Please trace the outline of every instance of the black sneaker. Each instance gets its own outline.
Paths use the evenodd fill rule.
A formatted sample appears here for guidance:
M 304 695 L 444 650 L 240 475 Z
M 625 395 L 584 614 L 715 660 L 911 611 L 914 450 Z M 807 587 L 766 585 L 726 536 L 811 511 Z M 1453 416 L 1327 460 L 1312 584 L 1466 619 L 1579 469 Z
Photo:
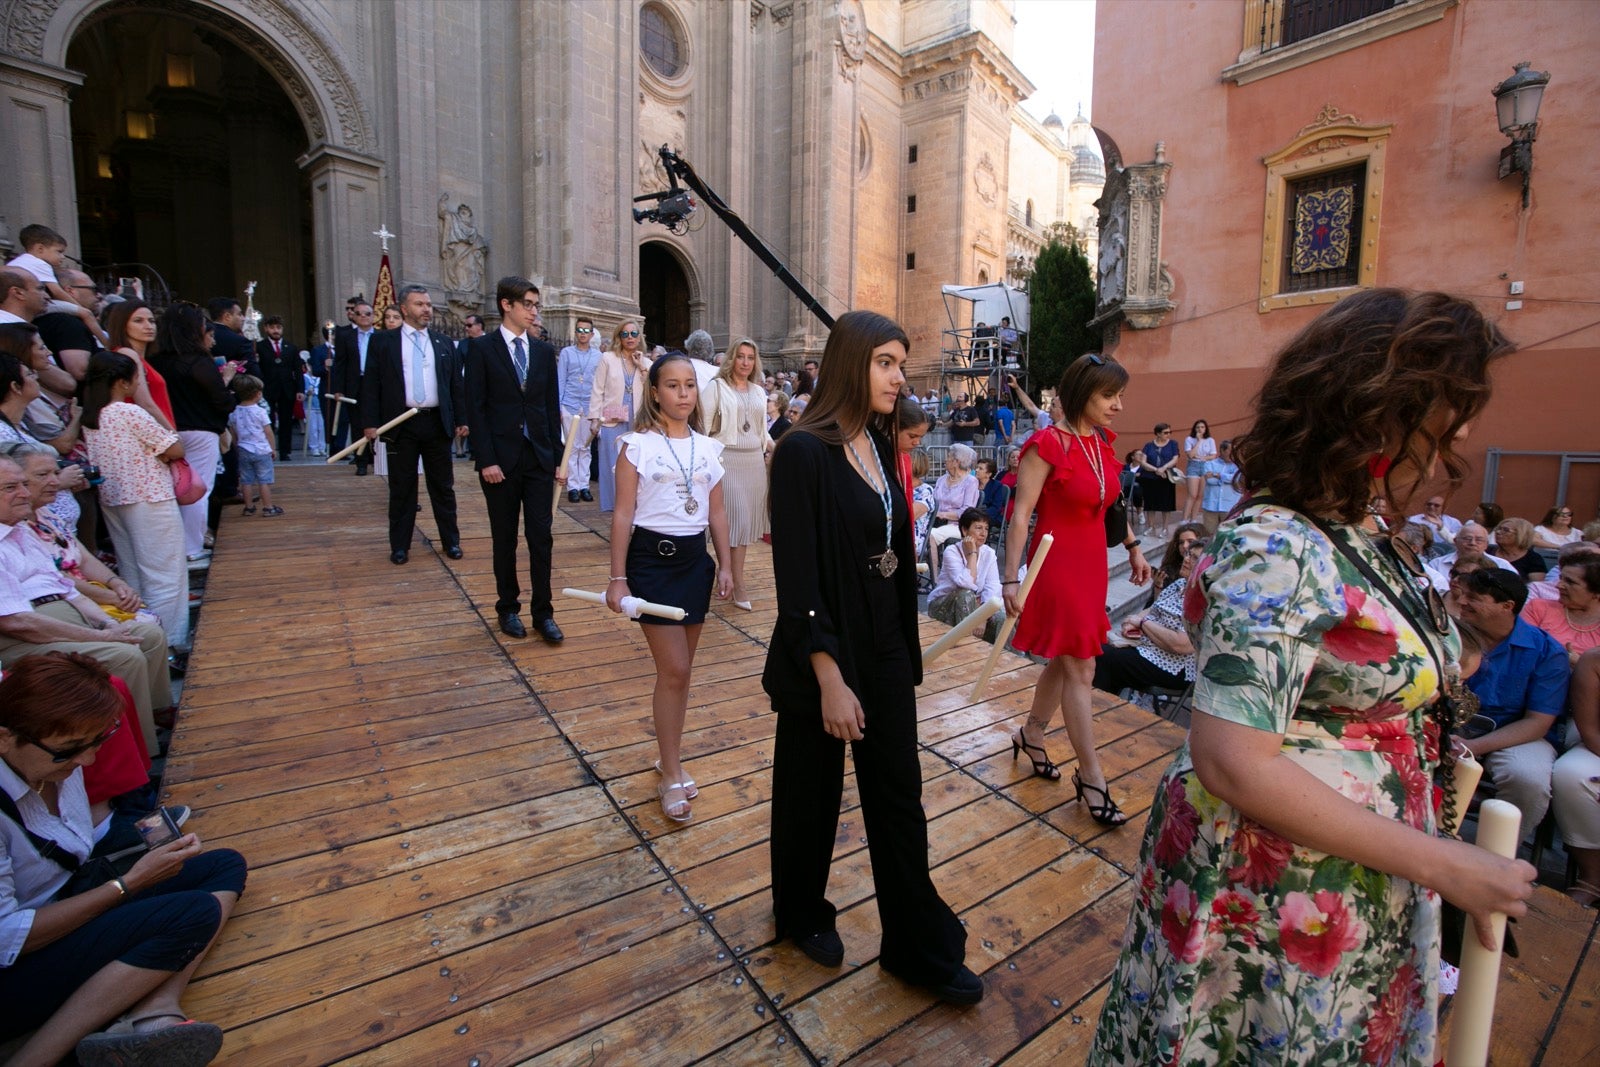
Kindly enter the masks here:
M 802 952 L 815 962 L 828 967 L 838 967 L 842 965 L 844 954 L 843 942 L 835 929 L 829 929 L 803 937 L 796 936 L 793 940 Z
M 984 997 L 984 986 L 982 980 L 963 964 L 949 981 L 937 987 L 931 987 L 934 995 L 944 1002 L 960 1006 L 970 1006 L 978 1004 Z
M 579 492 L 576 490 L 569 490 L 567 495 L 568 502 L 574 504 L 579 501 Z

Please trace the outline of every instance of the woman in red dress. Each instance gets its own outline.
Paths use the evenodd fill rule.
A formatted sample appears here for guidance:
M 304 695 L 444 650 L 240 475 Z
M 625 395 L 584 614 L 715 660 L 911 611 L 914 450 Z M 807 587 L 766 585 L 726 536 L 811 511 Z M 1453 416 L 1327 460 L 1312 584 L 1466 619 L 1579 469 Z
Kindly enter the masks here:
M 1072 777 L 1078 800 L 1086 800 L 1091 815 L 1103 825 L 1120 825 L 1127 820 L 1109 794 L 1093 740 L 1091 691 L 1095 663 L 1111 627 L 1104 603 L 1108 587 L 1104 514 L 1120 493 L 1120 463 L 1111 443 L 1116 437 L 1106 428 L 1121 409 L 1128 373 L 1121 363 L 1088 353 L 1069 364 L 1058 387 L 1063 419 L 1030 437 L 1024 449 L 1015 494 L 1015 508 L 1006 543 L 1006 567 L 1012 579 L 1002 583 L 1008 614 L 1021 615 L 1012 643 L 1017 649 L 1050 659 L 1037 684 L 1029 717 L 1013 739 L 1013 757 L 1026 752 L 1036 776 L 1058 781 L 1061 773 L 1042 747 L 1058 705 L 1079 764 Z M 1031 590 L 1025 611 L 1016 602 L 1021 572 L 1045 532 L 1053 535 L 1054 543 Z M 1143 585 L 1152 572 L 1131 532 L 1123 543 L 1129 554 L 1132 582 Z M 1031 541 L 1028 528 L 1036 508 L 1039 519 Z

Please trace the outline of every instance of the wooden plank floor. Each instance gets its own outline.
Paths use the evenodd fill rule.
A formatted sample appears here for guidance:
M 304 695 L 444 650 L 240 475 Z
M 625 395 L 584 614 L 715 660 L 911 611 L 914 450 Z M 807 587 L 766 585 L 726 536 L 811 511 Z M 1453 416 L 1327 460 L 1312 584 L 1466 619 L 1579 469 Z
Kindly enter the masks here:
M 652 665 L 636 624 L 569 600 L 556 606 L 566 644 L 506 640 L 495 630 L 487 521 L 470 469 L 457 465 L 466 559 L 452 563 L 419 539 L 405 568 L 387 562 L 384 479 L 351 477 L 349 467 L 280 467 L 276 499 L 288 513 L 279 519 L 224 517 L 166 774 L 169 797 L 194 807 L 191 829 L 250 858 L 250 888 L 185 1000 L 192 1015 L 224 1026 L 226 1064 L 816 1063 L 879 1062 L 1070 1064 L 1083 1061 L 1129 907 L 1130 879 L 1153 786 L 1183 735 L 1140 709 L 1098 694 L 1098 737 L 1117 794 L 1137 817 L 1122 831 L 1099 829 L 1062 786 L 1031 778 L 1011 758 L 1008 736 L 1026 710 L 1037 668 L 1011 656 L 983 704 L 968 703 L 969 680 L 987 647 L 969 639 L 939 662 L 918 694 L 934 879 L 969 928 L 968 964 L 985 977 L 989 995 L 977 1010 L 948 1009 L 874 967 L 878 926 L 853 780 L 848 780 L 830 889 L 848 954 L 842 970 L 823 969 L 772 937 L 767 854 L 773 716 L 758 683 L 775 603 L 758 595 L 754 614 L 718 606 L 703 633 L 685 743 L 686 760 L 701 789 L 692 823 L 677 827 L 659 813 L 649 717 Z M 1595 916 L 1542 889 L 1502 994 L 1494 1062 L 1566 1064 L 1597 1061 Z M 609 571 L 595 505 L 578 505 L 557 518 L 555 586 L 600 587 Z M 770 577 L 770 554 L 752 549 L 753 589 Z M 944 629 L 924 619 L 925 644 Z M 1049 748 L 1069 750 L 1059 730 Z

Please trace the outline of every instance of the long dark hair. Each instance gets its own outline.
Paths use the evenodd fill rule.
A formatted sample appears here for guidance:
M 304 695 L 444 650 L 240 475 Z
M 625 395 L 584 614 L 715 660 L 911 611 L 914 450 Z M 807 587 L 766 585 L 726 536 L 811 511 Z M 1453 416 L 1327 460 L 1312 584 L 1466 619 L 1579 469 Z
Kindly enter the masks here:
M 1459 482 L 1467 469 L 1451 447 L 1459 430 L 1483 410 L 1490 397 L 1489 367 L 1515 348 L 1470 302 L 1438 292 L 1412 294 L 1396 289 L 1373 289 L 1346 297 L 1308 325 L 1275 357 L 1254 403 L 1255 419 L 1248 431 L 1233 442 L 1244 485 L 1268 492 L 1287 506 L 1351 523 L 1360 521 L 1374 492 L 1372 462 L 1380 455 L 1415 472 L 1427 472 L 1437 459 L 1453 482 Z M 1379 493 L 1403 509 L 1421 478 L 1397 487 L 1385 471 Z M 1426 424 L 1444 415 L 1450 422 L 1437 431 Z
M 159 322 L 155 348 L 161 353 L 176 356 L 210 358 L 205 343 L 206 319 L 197 306 L 185 303 L 171 305 L 163 314 Z
M 1073 432 L 1077 432 L 1078 422 L 1093 396 L 1108 392 L 1119 392 L 1126 387 L 1129 377 L 1126 367 L 1113 359 L 1089 352 L 1068 364 L 1060 379 L 1057 390 L 1066 424 Z
M 114 350 L 130 346 L 127 335 L 127 326 L 134 313 L 142 309 L 146 309 L 150 306 L 141 300 L 129 299 L 118 303 L 112 306 L 107 315 L 106 330 L 110 348 Z
M 886 436 L 891 448 L 896 446 L 899 428 L 898 409 L 885 415 L 873 411 L 869 394 L 872 351 L 881 346 L 898 340 L 909 352 L 909 339 L 904 330 L 889 317 L 870 311 L 850 311 L 839 317 L 827 340 L 813 395 L 793 428 L 809 432 L 829 445 L 840 445 L 852 438 L 864 427 L 871 427 Z
M 114 383 L 137 380 L 138 365 L 134 359 L 118 352 L 95 351 L 91 356 L 81 392 L 82 415 L 80 424 L 91 429 L 99 429 L 98 416 L 104 408 L 112 402 L 112 387 Z

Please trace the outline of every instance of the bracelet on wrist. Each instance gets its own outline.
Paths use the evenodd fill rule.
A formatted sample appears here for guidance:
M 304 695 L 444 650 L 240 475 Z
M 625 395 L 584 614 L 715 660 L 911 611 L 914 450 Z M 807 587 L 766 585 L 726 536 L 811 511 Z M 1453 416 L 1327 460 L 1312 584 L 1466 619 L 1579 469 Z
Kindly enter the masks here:
M 609 580 L 611 582 L 623 581 L 627 581 L 627 576 L 611 576 Z
M 1021 585 L 1020 581 L 1013 580 L 1011 581 L 1005 581 L 1000 583 L 1002 587 L 1013 585 Z
M 109 884 L 116 888 L 119 893 L 119 899 L 128 896 L 128 891 L 127 886 L 123 878 L 119 876 L 110 880 Z

